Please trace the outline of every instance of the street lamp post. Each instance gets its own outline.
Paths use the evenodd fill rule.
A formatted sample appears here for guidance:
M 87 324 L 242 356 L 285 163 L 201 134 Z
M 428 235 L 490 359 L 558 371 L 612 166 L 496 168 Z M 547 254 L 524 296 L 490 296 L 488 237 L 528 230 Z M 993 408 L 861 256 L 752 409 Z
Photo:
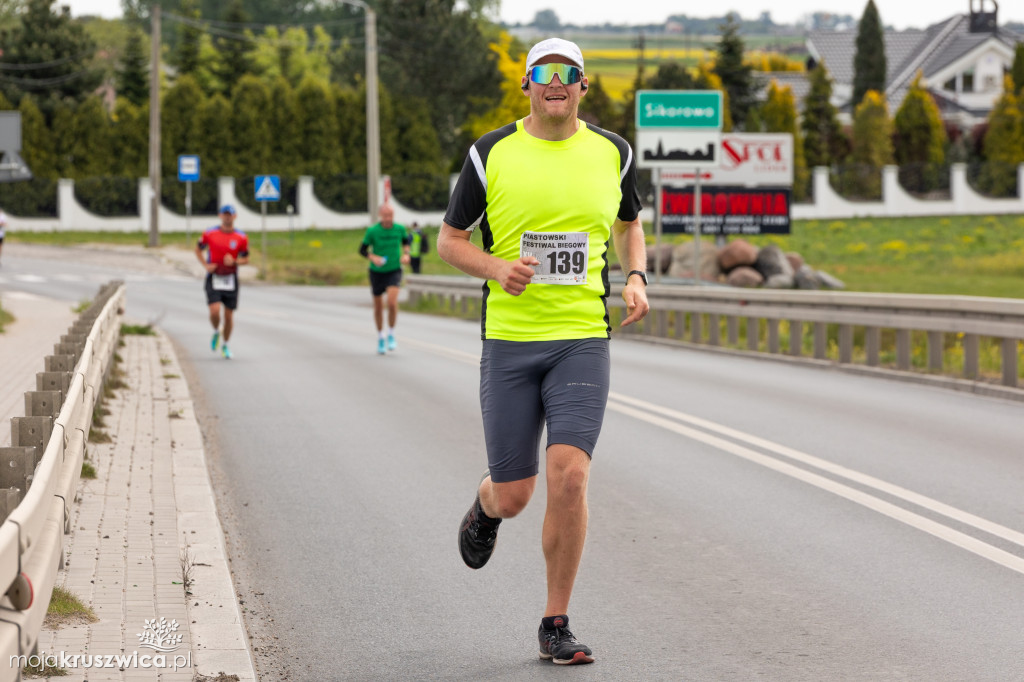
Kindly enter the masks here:
M 367 129 L 367 192 L 369 221 L 372 223 L 378 207 L 378 188 L 381 172 L 378 85 L 378 58 L 376 24 L 376 13 L 363 3 L 359 3 L 365 9 L 366 59 L 366 107 Z

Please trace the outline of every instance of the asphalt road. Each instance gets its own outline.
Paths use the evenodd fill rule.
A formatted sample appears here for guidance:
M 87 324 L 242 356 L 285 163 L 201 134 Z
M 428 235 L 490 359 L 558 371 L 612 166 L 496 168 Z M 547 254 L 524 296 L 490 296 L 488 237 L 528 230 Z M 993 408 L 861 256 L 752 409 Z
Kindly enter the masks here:
M 108 278 L 128 279 L 128 316 L 157 322 L 174 340 L 198 402 L 214 464 L 214 480 L 262 680 L 388 679 L 527 680 L 570 676 L 576 680 L 1024 680 L 1024 408 L 1020 404 L 881 379 L 614 339 L 612 396 L 591 475 L 589 538 L 570 613 L 575 633 L 594 648 L 597 663 L 566 670 L 536 659 L 536 629 L 545 601 L 540 541 L 544 485 L 523 515 L 502 525 L 495 557 L 476 573 L 460 563 L 455 533 L 485 464 L 477 394 L 479 327 L 477 323 L 400 313 L 398 352 L 378 358 L 366 289 L 244 286 L 230 361 L 211 353 L 201 283 L 172 269 L 131 262 L 132 257 L 16 257 L 5 248 L 0 291 L 23 290 L 73 302 L 88 297 Z

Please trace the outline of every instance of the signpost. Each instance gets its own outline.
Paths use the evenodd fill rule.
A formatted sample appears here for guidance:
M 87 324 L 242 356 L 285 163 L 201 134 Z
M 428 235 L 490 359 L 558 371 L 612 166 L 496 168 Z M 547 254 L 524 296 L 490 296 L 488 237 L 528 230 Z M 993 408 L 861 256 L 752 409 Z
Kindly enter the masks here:
M 687 188 L 695 174 L 669 170 L 661 175 L 665 185 L 659 206 L 664 230 L 670 232 L 688 232 L 692 225 L 693 202 L 700 201 L 703 231 L 711 231 L 723 240 L 726 235 L 786 234 L 790 232 L 791 196 L 794 173 L 793 136 L 788 133 L 730 133 L 722 135 L 720 164 L 701 170 L 700 179 L 709 191 L 700 198 L 689 192 Z
M 192 203 L 192 182 L 200 180 L 200 157 L 197 155 L 178 155 L 178 180 L 186 183 L 186 196 L 185 200 L 186 214 L 186 243 L 191 243 L 190 226 Z
M 660 244 L 662 228 L 661 215 L 662 190 L 661 173 L 663 169 L 678 170 L 691 168 L 694 172 L 694 236 L 695 258 L 694 281 L 700 283 L 701 208 L 702 202 L 700 196 L 701 172 L 703 168 L 717 166 L 719 162 L 722 121 L 722 92 L 715 90 L 692 91 L 637 91 L 636 96 L 636 150 L 638 166 L 651 168 L 656 189 L 655 223 L 656 245 L 655 281 L 661 282 Z
M 280 178 L 276 175 L 257 175 L 254 182 L 255 192 L 255 199 L 261 203 L 261 246 L 262 254 L 260 272 L 261 279 L 265 279 L 266 275 L 267 250 L 266 241 L 266 201 L 279 201 L 281 197 Z

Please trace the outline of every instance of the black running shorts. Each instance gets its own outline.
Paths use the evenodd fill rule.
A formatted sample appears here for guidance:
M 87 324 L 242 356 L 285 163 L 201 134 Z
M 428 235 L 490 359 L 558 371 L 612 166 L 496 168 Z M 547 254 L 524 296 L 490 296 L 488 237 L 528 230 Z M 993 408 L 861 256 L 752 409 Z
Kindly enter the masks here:
M 215 285 L 213 273 L 208 273 L 205 282 L 205 291 L 208 304 L 221 303 L 228 309 L 235 310 L 237 307 L 239 291 L 239 285 L 237 273 L 224 277 L 231 277 L 230 283 L 223 277 L 218 280 Z M 230 284 L 233 288 L 229 289 L 223 288 Z
M 372 295 L 376 297 L 384 294 L 389 287 L 396 287 L 400 286 L 402 278 L 402 269 L 385 272 L 377 272 L 370 270 L 369 273 Z
M 547 425 L 547 446 L 565 444 L 577 447 L 592 456 L 602 426 L 609 389 L 610 370 L 609 341 L 603 337 L 577 340 L 519 342 L 488 339 L 483 341 L 480 390 L 481 405 L 490 476 L 494 482 L 509 482 L 532 477 L 539 472 L 539 445 L 542 431 Z

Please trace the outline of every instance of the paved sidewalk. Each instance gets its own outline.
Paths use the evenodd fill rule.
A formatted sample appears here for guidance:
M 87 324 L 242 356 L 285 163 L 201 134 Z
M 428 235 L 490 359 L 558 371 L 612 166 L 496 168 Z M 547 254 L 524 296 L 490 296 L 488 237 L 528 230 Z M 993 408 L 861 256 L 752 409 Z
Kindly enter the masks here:
M 139 655 L 111 668 L 65 666 L 68 681 L 133 680 L 256 680 L 247 639 L 233 585 L 207 468 L 202 439 L 185 379 L 168 338 L 161 336 L 127 336 L 118 351 L 125 384 L 103 403 L 109 413 L 102 428 L 112 442 L 87 444 L 88 461 L 97 469 L 97 479 L 80 481 L 71 519 L 72 534 L 65 538 L 65 563 L 56 580 L 94 610 L 99 621 L 44 628 L 39 639 L 38 652 L 67 656 Z M 0 338 L 0 349 L 7 349 L 0 362 L 0 418 L 23 415 L 23 392 L 34 389 L 35 373 L 43 370 L 43 359 L 75 319 L 69 310 L 65 321 L 34 314 L 48 306 L 46 298 L 33 301 L 29 309 L 16 309 L 16 294 L 3 294 L 3 304 L 20 318 Z M 143 641 L 157 635 L 167 635 L 163 664 Z M 28 386 L 14 388 L 15 378 L 22 383 L 29 376 Z M 20 397 L 11 413 L 12 391 Z
M 6 331 L 0 335 L 0 417 L 3 421 L 0 431 L 0 448 L 11 445 L 10 417 L 25 416 L 24 392 L 37 390 L 36 373 L 44 371 L 44 357 L 53 354 L 54 346 L 69 329 L 77 317 L 69 304 L 23 292 L 6 292 L 0 297 L 4 310 L 13 315 L 15 320 L 6 326 Z

